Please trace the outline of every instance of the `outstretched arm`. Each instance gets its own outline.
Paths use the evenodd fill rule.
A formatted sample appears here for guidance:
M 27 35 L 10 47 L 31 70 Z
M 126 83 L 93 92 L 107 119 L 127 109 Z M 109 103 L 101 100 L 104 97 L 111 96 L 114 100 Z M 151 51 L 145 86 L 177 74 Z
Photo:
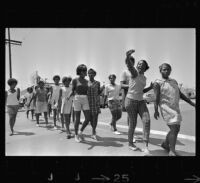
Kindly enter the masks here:
M 195 107 L 196 107 L 196 104 L 187 97 L 179 90 L 180 94 L 180 98 L 191 105 Z
M 160 97 L 160 85 L 158 83 L 154 83 L 154 86 L 153 87 L 156 99 L 154 103 L 154 108 L 155 112 L 154 113 L 154 118 L 157 119 L 158 119 L 159 115 L 158 108 Z
M 153 83 L 151 82 L 149 87 L 146 87 L 143 91 L 143 93 L 146 93 L 152 89 L 153 89 Z
M 129 85 L 124 82 L 126 81 L 120 81 L 121 88 L 127 90 L 128 90 L 129 86 Z

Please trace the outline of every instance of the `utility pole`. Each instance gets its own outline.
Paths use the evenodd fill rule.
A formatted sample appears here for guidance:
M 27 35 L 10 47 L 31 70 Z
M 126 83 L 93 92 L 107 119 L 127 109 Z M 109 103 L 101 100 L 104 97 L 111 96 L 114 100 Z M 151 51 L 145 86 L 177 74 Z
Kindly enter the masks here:
M 8 28 L 8 39 L 5 39 L 5 43 L 8 43 L 9 49 L 9 66 L 10 74 L 10 78 L 12 78 L 12 68 L 11 53 L 11 44 L 16 45 L 20 45 L 23 43 L 21 41 L 11 40 L 10 37 L 10 28 Z

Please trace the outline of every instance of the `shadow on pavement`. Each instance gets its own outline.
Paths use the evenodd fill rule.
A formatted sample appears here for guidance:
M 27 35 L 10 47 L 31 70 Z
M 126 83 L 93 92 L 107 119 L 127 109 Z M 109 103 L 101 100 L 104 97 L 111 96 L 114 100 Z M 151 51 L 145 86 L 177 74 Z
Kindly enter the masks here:
M 155 149 L 157 150 L 150 150 L 150 152 L 152 155 L 153 156 L 168 156 L 168 152 L 164 150 L 160 149 Z M 195 153 L 192 153 L 178 150 L 177 149 L 177 153 L 181 156 L 195 156 Z
M 81 143 L 90 145 L 91 146 L 87 149 L 90 150 L 96 146 L 111 147 L 109 146 L 116 147 L 121 147 L 124 145 L 117 142 L 118 141 L 123 142 L 127 142 L 127 139 L 121 138 L 107 137 L 103 137 L 97 136 L 98 140 L 99 141 L 91 141 L 93 140 L 90 135 L 84 135 L 84 138 L 89 138 L 92 140 L 90 141 L 85 140 L 81 142 Z
M 150 137 L 149 142 L 151 144 L 158 146 L 160 146 L 163 141 L 165 140 L 163 139 Z M 178 145 L 185 146 L 185 144 L 181 143 L 178 139 L 176 143 Z
M 31 132 L 23 132 L 15 131 L 15 134 L 13 135 L 25 135 L 26 136 L 35 135 L 35 133 Z

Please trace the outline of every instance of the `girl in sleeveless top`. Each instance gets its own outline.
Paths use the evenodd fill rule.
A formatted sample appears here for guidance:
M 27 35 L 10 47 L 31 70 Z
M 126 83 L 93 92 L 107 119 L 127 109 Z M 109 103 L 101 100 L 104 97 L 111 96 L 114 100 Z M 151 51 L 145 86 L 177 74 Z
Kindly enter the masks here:
M 11 133 L 10 132 L 11 137 L 14 133 L 14 127 L 16 120 L 17 113 L 19 108 L 20 91 L 20 89 L 19 88 L 15 89 L 16 86 L 18 82 L 15 78 L 9 78 L 7 82 L 10 88 L 7 92 L 6 90 L 6 95 L 5 99 L 6 99 L 7 110 L 9 117 L 9 121 Z
M 61 107 L 60 112 L 61 110 L 61 116 L 62 128 L 64 128 L 64 124 L 65 122 L 67 137 L 68 139 L 72 137 L 72 132 L 71 134 L 69 126 L 70 124 L 70 116 L 72 108 L 72 97 L 70 97 L 70 95 L 72 92 L 72 87 L 70 86 L 69 85 L 72 79 L 71 77 L 63 77 L 62 80 L 64 86 L 60 89 L 59 101 L 61 101 Z
M 196 106 L 194 102 L 193 102 L 182 93 L 179 88 L 176 80 L 169 77 L 172 69 L 170 65 L 166 63 L 164 63 L 159 67 L 162 78 L 161 79 L 157 79 L 154 84 L 154 91 L 156 96 L 155 109 L 154 117 L 157 120 L 159 116 L 158 107 L 159 106 L 161 114 L 163 118 L 163 119 L 167 124 L 170 130 L 167 135 L 165 140 L 161 145 L 161 147 L 165 149 L 169 154 L 169 156 L 176 156 L 178 155 L 175 149 L 178 133 L 180 131 L 180 127 L 182 119 L 181 112 L 180 114 L 179 102 L 180 98 L 182 99 L 191 105 L 195 107 Z
M 146 84 L 146 78 L 143 74 L 150 68 L 145 60 L 140 60 L 137 64 L 136 68 L 134 67 L 135 61 L 135 59 L 130 55 L 136 51 L 134 50 L 129 50 L 126 54 L 126 63 L 127 67 L 131 74 L 128 91 L 126 96 L 125 103 L 125 107 L 127 111 L 129 120 L 129 127 L 128 134 L 129 148 L 134 151 L 139 149 L 133 142 L 133 138 L 135 130 L 135 128 L 137 124 L 137 118 L 138 114 L 140 115 L 143 125 L 143 140 L 145 144 L 145 148 L 143 149 L 144 155 L 150 155 L 150 153 L 148 147 L 150 131 L 150 115 L 145 101 L 143 98 L 143 94 L 147 92 L 153 88 L 153 87 L 152 83 L 149 87 L 145 88 Z
M 58 99 L 59 101 L 59 94 L 61 87 L 59 85 L 60 77 L 59 75 L 55 75 L 53 78 L 55 85 L 52 87 L 50 99 L 51 101 L 51 108 L 53 111 L 54 128 L 55 129 L 57 129 L 56 122 L 57 121 L 59 121 L 59 112 L 60 114 L 58 103 L 59 103 Z
M 28 119 L 29 115 L 29 111 L 31 111 L 32 116 L 32 120 L 33 120 L 35 105 L 34 106 L 35 102 L 33 100 L 30 104 L 30 107 L 28 107 L 28 105 L 30 101 L 33 96 L 33 88 L 32 87 L 28 87 L 27 89 L 27 93 L 25 95 L 25 100 L 26 100 L 25 104 L 26 108 L 26 114 Z
M 84 79 L 87 74 L 87 67 L 83 64 L 82 64 L 77 67 L 76 72 L 79 77 L 72 80 L 72 94 L 69 96 L 74 95 L 73 105 L 75 114 L 75 121 L 74 125 L 75 131 L 75 141 L 77 142 L 81 142 L 79 141 L 84 140 L 83 136 L 82 131 L 80 131 L 78 132 L 80 121 L 81 109 L 83 112 L 85 117 L 85 121 L 83 123 L 82 128 L 83 130 L 90 120 L 90 111 L 87 93 L 88 91 L 88 80 Z

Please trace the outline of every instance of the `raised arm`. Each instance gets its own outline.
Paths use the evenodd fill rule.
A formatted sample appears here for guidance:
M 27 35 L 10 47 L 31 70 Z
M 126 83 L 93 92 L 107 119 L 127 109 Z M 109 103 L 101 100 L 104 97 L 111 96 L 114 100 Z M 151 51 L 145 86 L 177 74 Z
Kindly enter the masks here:
M 180 94 L 180 98 L 189 104 L 195 107 L 196 107 L 196 104 L 192 101 L 179 90 Z
M 135 62 L 135 59 L 130 55 L 135 52 L 134 50 L 130 50 L 126 52 L 126 58 L 125 62 L 127 66 L 127 67 L 130 72 L 132 76 L 132 78 L 138 77 L 136 76 L 138 75 L 137 71 L 134 66 Z

